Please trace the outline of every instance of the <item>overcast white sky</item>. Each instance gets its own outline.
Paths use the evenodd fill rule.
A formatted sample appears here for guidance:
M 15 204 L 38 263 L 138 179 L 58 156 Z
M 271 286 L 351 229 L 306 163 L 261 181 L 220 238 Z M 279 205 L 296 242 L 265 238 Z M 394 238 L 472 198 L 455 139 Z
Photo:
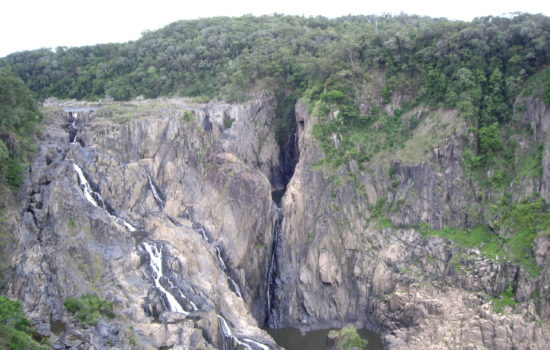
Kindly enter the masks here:
M 157 29 L 177 20 L 221 16 L 238 16 L 246 14 L 257 15 L 279 13 L 310 16 L 320 15 L 334 17 L 350 14 L 362 14 L 403 13 L 467 20 L 480 16 L 505 14 L 517 11 L 550 15 L 550 0 L 455 0 L 451 1 L 417 0 L 318 0 L 314 1 L 308 0 L 160 0 L 149 1 L 130 0 L 4 0 L 1 6 L 0 21 L 0 58 L 16 51 L 36 49 L 41 47 L 78 46 L 112 42 L 124 42 L 138 39 L 143 31 Z

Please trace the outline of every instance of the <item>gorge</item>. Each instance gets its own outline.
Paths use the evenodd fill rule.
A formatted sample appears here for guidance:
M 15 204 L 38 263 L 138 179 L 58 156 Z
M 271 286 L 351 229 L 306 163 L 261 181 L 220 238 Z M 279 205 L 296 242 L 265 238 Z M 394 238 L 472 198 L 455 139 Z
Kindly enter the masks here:
M 550 72 L 550 21 L 544 16 L 519 15 L 510 19 L 496 18 L 463 23 L 408 17 L 376 19 L 376 31 L 372 31 L 372 18 L 312 19 L 285 17 L 214 19 L 177 23 L 120 47 L 107 46 L 15 54 L 0 61 L 0 67 L 9 67 L 43 98 L 35 148 L 29 155 L 17 187 L 7 162 L 25 142 L 17 132 L 16 142 L 2 135 L 1 176 L 2 196 L 2 295 L 20 302 L 37 340 L 53 349 L 220 349 L 281 350 L 280 334 L 289 339 L 307 332 L 324 346 L 327 331 L 351 325 L 371 334 L 369 349 L 546 349 L 550 341 Z M 66 56 L 79 53 L 87 63 L 74 71 L 94 70 L 94 78 L 69 80 L 76 59 L 65 61 Z M 236 30 L 245 42 L 217 43 Z M 192 49 L 196 49 L 194 59 L 176 54 Z M 205 95 L 179 98 L 179 94 L 199 92 Z M 123 60 L 135 56 L 136 67 Z M 488 36 L 485 47 L 476 37 Z

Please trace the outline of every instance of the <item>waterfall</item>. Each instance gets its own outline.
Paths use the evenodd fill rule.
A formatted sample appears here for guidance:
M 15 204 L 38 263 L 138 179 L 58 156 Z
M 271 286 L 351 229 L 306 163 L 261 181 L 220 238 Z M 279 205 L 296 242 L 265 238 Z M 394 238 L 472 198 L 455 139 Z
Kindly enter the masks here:
M 80 186 L 83 192 L 85 197 L 93 206 L 100 207 L 106 212 L 109 217 L 125 227 L 131 232 L 136 231 L 136 228 L 125 220 L 117 216 L 112 214 L 101 196 L 98 192 L 93 191 L 81 168 L 73 162 L 73 167 L 77 174 L 79 179 Z
M 282 228 L 283 217 L 282 212 L 280 207 L 273 205 L 275 206 L 275 210 L 273 218 L 274 236 L 274 240 L 271 252 L 271 255 L 269 263 L 267 280 L 266 287 L 266 301 L 267 311 L 266 315 L 268 322 L 271 315 L 274 310 L 274 301 L 276 282 L 278 271 L 278 266 L 277 251 L 279 244 Z M 273 319 L 273 323 L 277 320 Z
M 74 169 L 77 173 L 79 178 L 80 186 L 83 191 L 85 197 L 91 204 L 95 206 L 99 206 L 98 202 L 95 200 L 94 195 L 95 192 L 90 187 L 89 183 L 83 173 L 82 169 L 77 165 L 73 163 L 73 167 Z
M 216 244 L 214 247 L 216 252 L 216 256 L 220 267 L 225 275 L 230 284 L 232 288 L 232 289 L 238 297 L 242 298 L 242 295 L 239 287 L 235 280 L 229 276 L 227 267 L 222 257 L 221 252 L 218 246 Z
M 78 119 L 78 113 L 76 112 L 69 112 L 69 116 L 71 119 L 71 123 L 69 127 L 69 137 L 71 145 L 76 143 L 78 130 L 77 131 L 76 123 Z
M 195 227 L 195 231 L 201 234 L 204 240 L 209 244 L 210 244 L 210 241 L 206 233 L 205 229 L 201 227 L 197 227 L 196 229 Z
M 164 276 L 162 266 L 162 249 L 163 248 L 159 249 L 156 244 L 151 244 L 147 242 L 143 242 L 142 245 L 148 254 L 150 258 L 150 265 L 154 282 L 156 288 L 162 292 L 166 299 L 168 306 L 169 311 L 174 312 L 181 313 L 186 315 L 188 314 L 174 296 L 167 290 L 163 287 L 160 281 Z
M 210 239 L 205 228 L 201 225 L 197 223 L 193 223 L 193 229 L 202 236 L 206 243 L 214 247 L 217 261 L 229 284 L 234 293 L 240 298 L 242 298 L 242 294 L 239 286 L 235 280 L 229 275 L 229 270 L 224 260 L 218 243 Z
M 149 185 L 155 199 L 160 207 L 163 208 L 165 204 L 165 202 L 161 197 L 151 178 L 151 176 L 147 173 L 145 173 L 148 180 Z
M 234 335 L 227 321 L 221 316 L 217 314 L 218 319 L 220 323 L 220 327 L 224 338 L 241 346 L 248 350 L 253 350 L 257 349 L 266 350 L 270 350 L 270 347 L 266 345 L 250 339 L 248 338 L 239 338 Z M 226 345 L 224 341 L 224 350 L 226 349 Z

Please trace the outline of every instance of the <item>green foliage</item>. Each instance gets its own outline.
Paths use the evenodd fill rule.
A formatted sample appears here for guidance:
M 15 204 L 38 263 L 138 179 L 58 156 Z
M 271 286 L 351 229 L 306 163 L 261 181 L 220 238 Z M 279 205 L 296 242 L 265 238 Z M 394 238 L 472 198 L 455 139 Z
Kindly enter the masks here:
M 539 232 L 544 232 L 549 233 L 550 221 L 550 215 L 547 205 L 546 206 L 541 198 L 534 201 L 527 200 L 520 203 L 511 205 L 505 212 L 504 216 L 503 224 L 509 227 L 512 232 L 508 242 L 508 253 L 512 262 L 524 267 L 531 275 L 536 275 L 540 272 L 540 268 L 534 263 L 533 242 Z
M 500 135 L 499 125 L 497 123 L 493 123 L 493 124 L 486 126 L 481 127 L 479 130 L 479 143 L 480 153 L 486 156 L 490 156 L 501 150 L 502 150 L 502 141 Z
M 550 67 L 547 67 L 538 72 L 531 77 L 527 82 L 521 92 L 522 95 L 531 96 L 539 98 L 543 100 L 546 104 L 550 106 Z
M 475 108 L 488 111 L 481 114 L 489 120 L 502 120 L 503 106 L 509 103 L 506 98 L 524 77 L 529 76 L 548 63 L 548 51 L 543 44 L 549 41 L 548 18 L 541 15 L 520 14 L 510 18 L 484 17 L 468 23 L 414 16 L 349 16 L 334 19 L 277 15 L 257 17 L 247 16 L 232 18 L 223 17 L 175 22 L 157 31 L 148 31 L 138 40 L 123 44 L 110 44 L 72 48 L 58 47 L 55 52 L 45 49 L 15 53 L 3 59 L 0 64 L 8 67 L 26 82 L 41 97 L 54 96 L 66 98 L 93 99 L 109 95 L 120 101 L 142 95 L 148 99 L 163 95 L 220 96 L 230 99 L 242 99 L 251 90 L 268 86 L 309 87 L 318 86 L 330 79 L 342 80 L 337 73 L 345 71 L 348 79 L 357 80 L 369 69 L 384 69 L 389 75 L 382 92 L 384 103 L 402 86 L 402 74 L 422 81 L 408 86 L 436 104 L 446 99 L 449 104 L 465 100 Z M 327 98 L 340 99 L 342 95 L 337 93 Z M 348 92 L 335 88 L 346 96 Z M 479 98 L 482 92 L 488 99 Z
M 510 203 L 505 199 L 497 209 L 501 220 L 498 224 L 504 233 L 499 234 L 490 230 L 483 226 L 477 226 L 471 230 L 447 227 L 440 230 L 432 230 L 425 228 L 421 231 L 423 235 L 432 236 L 439 236 L 450 240 L 463 247 L 470 248 L 477 248 L 483 256 L 496 260 L 504 259 L 522 267 L 532 276 L 536 276 L 540 271 L 540 267 L 535 262 L 533 248 L 534 240 L 540 232 L 547 233 L 550 226 L 550 214 L 547 207 L 540 198 L 536 200 L 527 200 L 520 203 Z
M 229 115 L 225 115 L 223 119 L 223 123 L 224 129 L 230 129 L 234 121 Z
M 267 89 L 277 95 L 278 113 L 282 118 L 276 123 L 283 136 L 289 128 L 292 103 L 305 96 L 314 105 L 318 117 L 313 132 L 325 156 L 325 166 L 340 168 L 352 159 L 361 163 L 386 150 L 394 151 L 403 146 L 418 120 L 405 120 L 402 115 L 419 103 L 435 107 L 458 108 L 475 132 L 480 128 L 480 141 L 490 141 L 471 148 L 474 156 L 484 156 L 486 151 L 497 151 L 484 132 L 492 132 L 494 123 L 508 123 L 513 100 L 526 79 L 550 63 L 550 51 L 542 43 L 550 42 L 550 18 L 540 15 L 517 14 L 509 18 L 483 17 L 468 23 L 415 16 L 350 16 L 333 19 L 277 15 L 257 17 L 213 18 L 175 22 L 159 30 L 147 32 L 137 41 L 124 44 L 113 44 L 51 50 L 39 50 L 16 53 L 0 60 L 0 66 L 8 67 L 26 82 L 41 97 L 49 96 L 96 99 L 109 95 L 120 101 L 139 96 L 183 95 L 204 98 L 221 97 L 228 100 L 241 100 L 255 95 L 258 90 Z M 371 86 L 381 72 L 385 76 L 378 85 L 380 99 L 372 95 L 369 102 L 359 93 L 367 83 Z M 530 92 L 550 97 L 547 80 L 543 74 Z M 399 94 L 401 105 L 391 114 L 381 112 L 394 94 Z M 360 106 L 368 105 L 368 113 L 361 113 Z
M 29 157 L 35 150 L 33 138 L 38 129 L 41 118 L 35 101 L 30 91 L 20 79 L 6 71 L 0 69 L 0 183 L 6 183 L 13 188 L 17 188 L 21 182 L 23 177 L 23 172 Z
M 366 349 L 368 342 L 367 340 L 362 338 L 358 333 L 355 327 L 351 325 L 349 325 L 337 331 L 331 331 L 331 336 L 335 336 L 338 338 L 337 343 L 338 348 L 342 350 L 361 349 Z
M 376 217 L 381 217 L 388 209 L 388 204 L 387 197 L 382 197 L 377 200 L 377 201 L 375 205 L 370 208 L 371 213 L 371 217 L 375 218 Z
M 0 296 L 0 349 L 18 350 L 45 349 L 45 348 L 35 341 L 32 337 L 33 330 L 28 320 L 26 319 L 19 302 Z
M 492 233 L 482 226 L 478 226 L 469 230 L 457 228 L 446 227 L 440 230 L 433 230 L 425 228 L 425 229 L 421 231 L 423 235 L 432 236 L 439 236 L 450 240 L 458 244 L 463 247 L 470 248 L 475 248 L 479 249 L 482 255 L 492 259 L 497 259 L 497 257 L 503 258 L 505 253 L 502 247 L 502 242 L 498 234 Z
M 79 298 L 69 298 L 65 299 L 64 304 L 65 308 L 70 312 L 76 315 L 77 319 L 87 324 L 93 325 L 97 324 L 101 315 L 103 315 L 113 319 L 115 316 L 113 312 L 113 304 L 110 302 L 105 300 L 94 294 L 86 294 Z
M 180 120 L 184 123 L 189 123 L 194 121 L 195 119 L 195 117 L 192 111 L 186 110 L 180 118 Z
M 503 313 L 505 305 L 506 306 L 514 307 L 517 303 L 515 300 L 515 293 L 513 290 L 513 286 L 509 285 L 506 290 L 502 292 L 500 296 L 496 298 L 493 298 L 492 301 L 493 310 L 498 313 Z

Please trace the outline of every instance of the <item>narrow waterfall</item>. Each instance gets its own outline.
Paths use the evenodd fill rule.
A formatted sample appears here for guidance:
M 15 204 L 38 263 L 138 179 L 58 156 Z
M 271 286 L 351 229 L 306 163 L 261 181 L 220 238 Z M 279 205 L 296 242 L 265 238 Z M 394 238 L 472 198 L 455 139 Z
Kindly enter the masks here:
M 150 175 L 146 172 L 145 174 L 148 180 L 148 183 L 152 193 L 156 201 L 160 208 L 163 208 L 165 205 L 165 200 L 161 197 L 160 192 L 154 184 L 152 179 Z
M 217 261 L 229 284 L 233 292 L 240 298 L 242 298 L 242 294 L 239 286 L 235 280 L 230 276 L 230 272 L 223 258 L 219 243 L 213 240 L 209 237 L 210 235 L 204 227 L 197 223 L 193 223 L 193 229 L 202 236 L 206 243 L 214 247 Z
M 85 176 L 81 168 L 77 164 L 73 163 L 73 167 L 78 176 L 80 185 L 85 197 L 93 206 L 100 207 L 107 213 L 107 215 L 117 222 L 125 227 L 131 232 L 138 230 L 136 228 L 125 220 L 115 215 L 113 210 L 108 207 L 105 202 L 101 196 L 98 192 L 92 190 L 89 182 Z
M 186 315 L 188 314 L 174 296 L 169 291 L 164 288 L 160 282 L 161 278 L 164 278 L 162 266 L 162 248 L 159 249 L 157 245 L 146 242 L 143 242 L 142 245 L 145 250 L 148 254 L 150 258 L 150 265 L 152 273 L 151 274 L 153 278 L 155 287 L 163 294 L 167 302 L 169 311 L 181 313 Z
M 76 112 L 69 112 L 70 124 L 68 129 L 69 131 L 69 139 L 72 144 L 76 143 L 78 131 L 76 124 L 78 119 L 78 113 Z
M 275 303 L 275 292 L 278 274 L 278 254 L 277 249 L 281 246 L 279 245 L 281 236 L 283 217 L 282 212 L 280 207 L 274 205 L 273 228 L 274 226 L 274 241 L 272 247 L 268 270 L 268 275 L 266 281 L 266 312 L 267 321 L 273 323 L 277 321 L 277 317 L 272 317 L 272 313 L 276 312 Z M 276 324 L 269 324 L 269 327 L 276 328 Z
M 281 203 L 289 182 L 294 174 L 294 171 L 299 159 L 298 139 L 299 138 L 295 121 L 290 133 L 285 142 L 281 147 L 279 157 L 280 166 L 272 176 L 272 183 L 273 189 L 272 193 L 273 207 L 273 240 L 266 279 L 266 299 L 265 303 L 266 309 L 266 315 L 265 324 L 271 328 L 278 328 L 277 303 L 277 290 L 280 285 L 279 274 L 279 252 L 283 235 L 283 229 L 284 217 Z M 293 113 L 289 117 L 296 120 Z

